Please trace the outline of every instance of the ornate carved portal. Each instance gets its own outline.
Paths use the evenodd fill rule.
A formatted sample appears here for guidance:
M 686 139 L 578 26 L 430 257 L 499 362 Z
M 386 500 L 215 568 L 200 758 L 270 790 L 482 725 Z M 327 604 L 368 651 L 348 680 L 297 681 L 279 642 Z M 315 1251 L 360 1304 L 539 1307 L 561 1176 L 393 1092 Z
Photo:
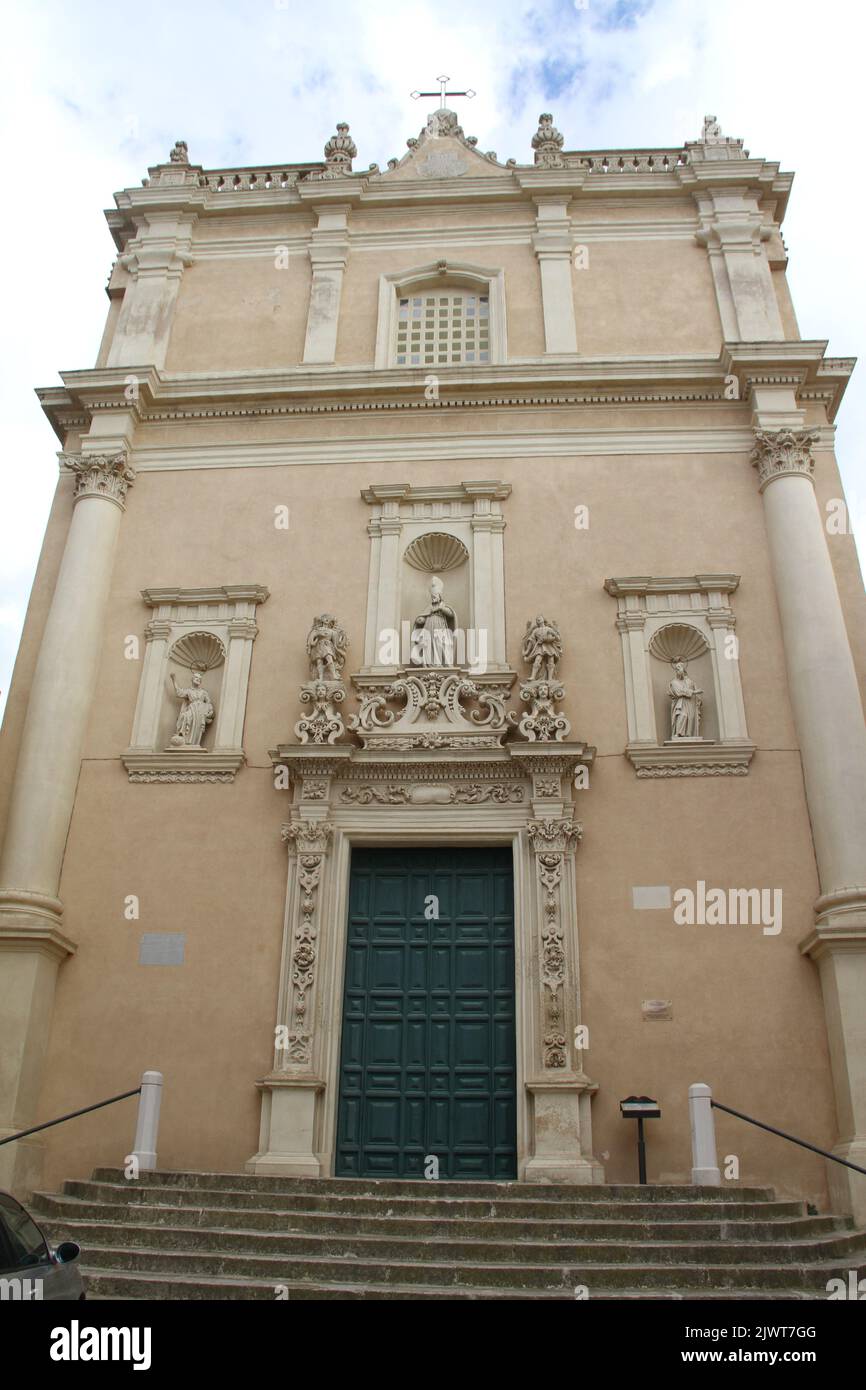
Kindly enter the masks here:
M 571 726 L 554 705 L 565 694 L 557 673 L 562 649 L 555 623 L 540 617 L 528 624 L 523 654 L 530 671 L 519 692 L 528 709 L 510 719 L 505 710 L 516 675 L 508 670 L 477 676 L 458 668 L 433 665 L 351 677 L 360 707 L 345 733 L 327 727 L 337 691 L 344 695 L 341 631 L 333 619 L 316 619 L 308 643 L 312 679 L 300 692 L 324 715 L 319 722 L 307 714 L 295 729 L 300 742 L 272 750 L 276 784 L 292 797 L 290 817 L 282 832 L 290 854 L 273 1071 L 261 1081 L 262 1121 L 259 1151 L 247 1164 L 250 1172 L 295 1175 L 330 1175 L 334 1164 L 351 851 L 354 845 L 512 845 L 514 858 L 518 1116 L 518 1175 L 523 1180 L 593 1183 L 604 1177 L 592 1154 L 590 1100 L 597 1087 L 584 1072 L 574 1033 L 581 1022 L 575 853 L 583 832 L 575 816 L 577 789 L 586 787 L 595 750 L 580 741 L 565 742 Z

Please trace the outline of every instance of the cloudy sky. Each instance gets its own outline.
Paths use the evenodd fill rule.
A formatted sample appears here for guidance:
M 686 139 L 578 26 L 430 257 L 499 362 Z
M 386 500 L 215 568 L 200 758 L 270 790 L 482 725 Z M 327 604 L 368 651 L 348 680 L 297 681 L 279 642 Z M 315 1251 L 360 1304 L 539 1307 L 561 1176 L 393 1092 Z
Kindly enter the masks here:
M 95 361 L 107 307 L 104 289 L 114 250 L 102 213 L 117 189 L 138 183 L 179 137 L 187 140 L 193 162 L 212 167 L 317 159 L 337 120 L 348 120 L 359 151 L 356 169 L 401 154 L 435 102 L 411 100 L 412 89 L 430 89 L 441 72 L 478 93 L 471 102 L 454 102 L 467 134 L 476 134 L 481 148 L 528 163 L 539 111 L 551 110 L 568 149 L 675 147 L 698 136 L 704 112 L 717 113 L 725 133 L 743 137 L 752 155 L 774 159 L 797 175 L 785 228 L 791 286 L 803 337 L 829 339 L 831 355 L 856 355 L 866 340 L 862 250 L 863 174 L 862 33 L 856 0 L 627 0 L 465 0 L 456 5 L 410 0 L 344 0 L 330 6 L 292 0 L 155 0 L 131 8 L 95 0 L 6 0 L 0 91 L 6 167 L 5 276 L 2 380 L 5 466 L 0 538 L 0 705 L 5 697 L 56 476 L 56 442 L 32 388 L 58 383 L 57 370 L 86 367 Z M 866 363 L 855 375 L 837 420 L 839 457 L 862 557 L 866 554 L 866 490 L 862 441 L 866 432 Z

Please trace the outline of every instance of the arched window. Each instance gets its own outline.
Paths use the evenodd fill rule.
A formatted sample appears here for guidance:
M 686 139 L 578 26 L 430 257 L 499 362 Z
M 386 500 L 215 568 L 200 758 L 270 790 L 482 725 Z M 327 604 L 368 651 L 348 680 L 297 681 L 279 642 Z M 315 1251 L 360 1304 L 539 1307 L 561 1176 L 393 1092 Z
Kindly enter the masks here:
M 438 368 L 461 365 L 480 366 L 505 361 L 505 309 L 503 272 L 476 267 L 443 262 L 380 278 L 379 319 L 376 350 L 376 367 Z

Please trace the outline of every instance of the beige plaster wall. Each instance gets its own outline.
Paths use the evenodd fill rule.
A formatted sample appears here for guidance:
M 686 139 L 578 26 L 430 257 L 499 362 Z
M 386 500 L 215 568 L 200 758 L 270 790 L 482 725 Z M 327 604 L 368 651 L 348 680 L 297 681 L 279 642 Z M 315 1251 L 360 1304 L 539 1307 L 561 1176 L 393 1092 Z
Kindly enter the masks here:
M 579 353 L 584 356 L 657 354 L 663 342 L 665 353 L 718 353 L 722 340 L 721 323 L 707 253 L 692 240 L 589 241 L 587 270 L 574 270 L 574 295 Z
M 371 482 L 453 482 L 484 476 L 511 482 L 505 545 L 509 657 L 516 666 L 525 618 L 542 607 L 561 622 L 566 654 L 563 670 L 574 734 L 597 745 L 600 754 L 588 791 L 575 794 L 585 836 L 577 857 L 584 1013 L 592 1034 L 587 1068 L 602 1087 L 595 1105 L 595 1144 L 613 1181 L 633 1180 L 635 1134 L 620 1120 L 616 1102 L 633 1090 L 659 1096 L 665 1118 L 650 1131 L 650 1174 L 685 1179 L 690 1163 L 685 1096 L 690 1081 L 708 1080 L 725 1101 L 825 1145 L 833 1141 L 832 1094 L 817 973 L 798 953 L 817 886 L 758 491 L 745 454 L 506 459 L 478 459 L 141 473 L 124 518 L 99 679 L 60 888 L 79 953 L 61 969 L 40 1118 L 127 1088 L 146 1066 L 163 1070 L 167 1078 L 160 1161 L 169 1167 L 239 1168 L 257 1147 L 258 1099 L 253 1083 L 270 1065 L 287 865 L 279 833 L 290 799 L 274 789 L 267 749 L 293 738 L 297 685 L 307 676 L 302 644 L 314 611 L 335 610 L 350 632 L 349 670 L 361 664 L 369 544 L 360 489 Z M 689 574 L 721 570 L 743 575 L 735 598 L 747 719 L 758 749 L 749 777 L 639 782 L 621 753 L 627 738 L 621 649 L 614 602 L 601 587 L 606 576 L 627 574 Z M 231 786 L 130 786 L 117 757 L 129 740 L 141 666 L 123 658 L 123 638 L 142 631 L 150 613 L 137 595 L 146 586 L 243 582 L 268 584 L 272 597 L 259 609 L 244 737 L 249 764 Z M 693 886 L 702 877 L 710 886 L 783 888 L 784 931 L 769 938 L 757 926 L 678 927 L 667 913 L 632 910 L 633 885 Z M 132 1146 L 134 1104 L 90 1116 L 46 1137 L 49 1186 L 100 1163 L 119 1163 Z M 772 1184 L 823 1203 L 825 1192 L 820 1162 L 768 1136 L 722 1128 L 722 1152 L 740 1154 L 742 1180 Z M 139 967 L 138 940 L 147 931 L 185 931 L 187 960 L 182 967 Z M 643 1023 L 639 1009 L 644 998 L 671 998 L 672 1023 Z M 291 530 L 273 528 L 274 506 L 291 507 Z M 574 530 L 574 506 L 590 506 L 590 530 Z M 140 896 L 140 920 L 124 919 L 124 898 Z
M 281 244 L 277 235 L 272 245 L 264 247 L 259 255 L 207 259 L 201 258 L 185 271 L 180 287 L 166 361 L 167 372 L 219 371 L 296 366 L 302 359 L 311 276 L 309 255 L 295 249 L 284 266 L 277 266 L 277 246 Z
M 306 209 L 288 216 L 208 217 L 198 220 L 193 248 L 194 262 L 183 274 L 173 322 L 165 370 L 183 372 L 294 366 L 302 361 L 311 276 L 306 240 L 316 221 Z M 344 278 L 336 359 L 337 365 L 373 365 L 377 323 L 379 276 L 445 259 L 505 270 L 509 357 L 535 357 L 545 352 L 538 263 L 530 239 L 536 228 L 532 203 L 502 207 L 352 210 L 349 215 L 349 254 Z M 590 200 L 572 203 L 575 240 L 584 228 L 589 234 L 589 268 L 573 274 L 579 352 L 584 356 L 656 353 L 663 342 L 671 353 L 718 352 L 722 330 L 706 251 L 683 235 L 642 239 L 634 234 L 636 207 Z M 695 218 L 693 205 L 651 199 L 639 217 L 675 227 Z M 289 245 L 288 265 L 275 265 L 276 247 Z M 244 238 L 243 255 L 237 251 L 238 238 Z

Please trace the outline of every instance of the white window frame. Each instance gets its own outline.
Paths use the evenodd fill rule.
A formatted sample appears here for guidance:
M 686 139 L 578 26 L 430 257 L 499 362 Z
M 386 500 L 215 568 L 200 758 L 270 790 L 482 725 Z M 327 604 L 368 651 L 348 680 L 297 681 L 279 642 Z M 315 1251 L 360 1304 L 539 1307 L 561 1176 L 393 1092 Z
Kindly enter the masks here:
M 376 369 L 397 367 L 395 347 L 399 299 L 426 291 L 431 293 L 461 291 L 489 296 L 489 361 L 481 363 L 448 363 L 449 368 L 464 370 L 504 363 L 507 359 L 505 286 L 503 270 L 466 263 L 441 260 L 407 270 L 380 276 L 375 365 Z M 443 370 L 444 364 L 437 369 L 434 364 L 407 366 L 399 369 L 427 372 Z

